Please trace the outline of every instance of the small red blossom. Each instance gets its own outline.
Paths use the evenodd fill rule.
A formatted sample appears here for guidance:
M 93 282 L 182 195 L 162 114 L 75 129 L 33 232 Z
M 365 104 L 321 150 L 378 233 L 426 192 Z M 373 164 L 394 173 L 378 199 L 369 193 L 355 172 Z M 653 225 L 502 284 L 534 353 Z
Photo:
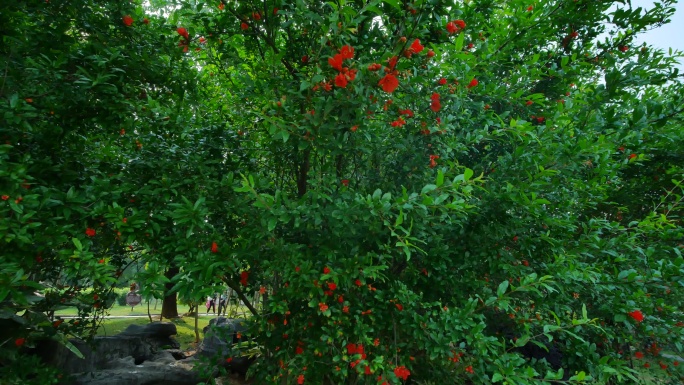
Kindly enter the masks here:
M 305 376 L 302 374 L 300 374 L 297 379 L 297 384 L 300 385 L 304 384 L 305 380 Z
M 19 348 L 25 344 L 26 340 L 25 338 L 17 338 L 15 341 L 15 346 Z
M 349 46 L 350 45 L 346 45 L 342 47 L 341 46 L 339 53 L 341 55 L 342 59 L 352 59 L 354 55 L 354 48 Z
M 345 313 L 349 313 L 349 306 L 344 306 L 342 310 L 344 314 Z
M 642 312 L 639 310 L 635 310 L 627 314 L 631 317 L 636 321 L 639 322 L 641 322 L 644 320 L 644 316 Z
M 529 106 L 533 104 L 533 101 L 529 100 L 527 100 L 526 103 L 527 106 Z
M 447 82 L 448 81 L 444 78 L 440 78 L 438 81 L 438 84 L 441 85 L 445 85 Z
M 219 249 L 218 251 L 218 246 L 216 242 L 212 242 L 211 248 L 211 252 L 214 253 L 218 253 Z
M 327 285 L 329 289 L 334 291 L 335 289 L 336 291 L 337 285 L 335 283 L 331 282 L 327 283 Z
M 301 59 L 301 62 L 305 64 L 308 63 L 309 59 L 310 58 L 306 55 L 303 55 Z
M 629 47 L 628 49 L 628 46 L 620 46 L 619 49 L 622 52 L 624 52 L 628 51 Z
M 396 307 L 398 311 L 403 311 L 403 305 L 402 305 L 398 303 L 396 303 L 395 306 Z
M 247 286 L 248 283 L 249 273 L 248 271 L 242 271 L 240 275 L 240 282 L 242 286 Z
M 301 270 L 299 266 L 296 266 L 295 269 L 296 272 L 300 272 L 300 270 Z
M 401 127 L 406 124 L 406 122 L 403 117 L 400 117 L 395 120 L 396 121 L 391 122 L 391 126 L 394 127 Z
M 295 352 L 298 355 L 303 354 L 304 350 L 301 346 L 297 346 Z
M 244 31 L 248 29 L 249 29 L 249 25 L 247 23 L 243 22 L 240 24 L 240 28 Z
M 326 266 L 327 267 L 324 267 L 323 272 L 324 274 L 328 274 L 332 271 L 331 270 L 330 268 Z
M 467 87 L 470 88 L 476 87 L 479 83 L 477 79 L 476 80 L 475 78 L 471 80 Z
M 187 29 L 182 27 L 178 27 L 180 28 L 177 28 L 177 33 L 181 36 L 185 38 L 186 40 L 189 39 L 189 35 Z
M 377 63 L 372 63 L 374 64 L 371 64 L 366 68 L 370 71 L 377 71 L 381 69 L 382 67 L 383 66 Z
M 347 79 L 344 73 L 340 72 L 335 78 L 335 86 L 339 87 L 340 88 L 346 88 L 346 87 L 348 83 Z
M 322 312 L 324 312 L 329 309 L 328 308 L 327 304 L 321 302 L 320 304 L 319 302 L 319 310 Z
M 410 371 L 404 366 L 399 366 L 394 369 L 394 373 L 396 377 L 406 381 L 410 374 Z
M 279 8 L 275 7 L 277 8 L 273 8 L 273 15 L 277 15 L 279 10 Z
M 413 53 L 419 53 L 423 51 L 424 47 L 420 42 L 420 40 L 419 39 L 415 39 L 411 45 L 410 47 L 410 51 Z
M 379 81 L 378 85 L 380 85 L 384 91 L 388 93 L 392 93 L 395 91 L 399 84 L 398 79 L 392 74 L 387 74 Z
M 629 158 L 630 160 L 635 158 L 638 156 L 634 153 L 633 153 L 629 155 Z
M 91 228 L 87 228 L 85 231 L 86 235 L 89 237 L 94 237 L 96 234 L 96 230 Z
M 10 200 L 8 199 L 11 198 L 7 195 L 2 195 L 0 198 L 1 199 L 4 201 Z
M 340 181 L 342 182 L 341 183 L 346 187 L 349 185 L 349 181 L 348 179 L 344 179 Z
M 432 111 L 437 112 L 441 109 L 440 96 L 438 93 L 433 93 L 431 97 L 431 105 L 430 107 Z
M 646 368 L 650 368 L 650 364 L 648 362 L 644 364 L 645 369 Z
M 527 7 L 527 11 L 530 12 L 532 11 L 534 7 L 531 5 Z
M 474 374 L 474 370 L 472 366 L 470 365 L 465 368 L 465 371 L 471 374 Z
M 127 26 L 131 26 L 132 25 L 134 21 L 132 17 L 129 15 L 124 15 L 122 19 L 123 23 Z
M 104 264 L 105 263 L 105 259 L 99 259 L 98 262 L 100 264 Z
M 352 126 L 350 129 L 350 131 L 355 132 L 357 131 L 358 127 L 358 125 L 354 125 L 356 126 Z
M 142 23 L 148 25 L 150 23 L 149 19 L 145 17 L 145 19 L 144 17 L 142 22 L 144 22 Z
M 355 285 L 359 286 L 359 287 L 363 285 L 361 281 L 358 279 L 355 280 Z
M 342 71 L 342 66 L 344 58 L 340 53 L 336 54 L 332 57 L 328 59 L 328 62 L 330 66 L 339 71 Z
M 257 21 L 261 20 L 261 16 L 259 12 L 254 12 L 252 15 L 253 19 L 256 21 Z
M 224 10 L 225 6 L 226 5 L 222 2 L 218 5 L 218 9 L 220 10 Z
M 427 57 L 430 58 L 434 57 L 435 56 L 435 52 L 433 50 L 429 50 L 427 54 Z
M 394 56 L 388 59 L 388 65 L 389 71 L 393 71 L 395 68 L 398 61 L 398 57 L 396 56 Z
M 431 155 L 429 156 L 430 162 L 430 168 L 432 168 L 436 167 L 437 163 L 436 164 L 436 159 L 439 159 L 439 156 L 435 155 Z
M 413 111 L 409 109 L 402 109 L 404 110 L 399 110 L 399 114 L 401 115 L 405 115 L 410 118 L 411 117 L 415 116 L 414 115 Z

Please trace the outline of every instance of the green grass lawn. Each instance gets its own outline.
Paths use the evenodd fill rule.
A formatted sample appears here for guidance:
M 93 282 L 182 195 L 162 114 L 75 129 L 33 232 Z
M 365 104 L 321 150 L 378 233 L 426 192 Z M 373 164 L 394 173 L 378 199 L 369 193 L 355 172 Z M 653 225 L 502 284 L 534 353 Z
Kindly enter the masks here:
M 133 308 L 129 306 L 121 306 L 115 303 L 110 309 L 108 309 L 107 315 L 112 316 L 148 316 L 148 309 L 147 302 L 143 302 L 143 303 Z M 227 310 L 231 313 L 226 315 L 233 318 L 244 318 L 247 314 L 248 310 L 244 307 L 234 305 Z M 77 309 L 74 307 L 66 307 L 55 312 L 55 316 L 73 316 L 77 315 Z M 161 301 L 158 302 L 155 310 L 155 301 L 151 301 L 149 308 L 150 314 L 157 315 L 157 319 L 161 311 Z M 179 315 L 183 315 L 189 311 L 189 307 L 187 305 L 179 303 L 177 306 Z M 206 308 L 203 304 L 200 308 L 200 316 L 202 317 L 206 316 Z M 214 315 L 210 311 L 209 316 Z
M 111 318 L 109 319 L 104 319 L 100 325 L 97 332 L 97 336 L 111 336 L 119 333 L 125 330 L 128 326 L 133 324 L 142 325 L 149 323 L 148 318 Z M 184 317 L 171 320 L 177 327 L 177 335 L 173 337 L 181 344 L 180 349 L 185 350 L 191 349 L 195 347 L 194 317 Z M 203 338 L 202 329 L 209 324 L 211 317 L 200 317 L 198 321 L 198 327 L 200 334 L 200 339 Z

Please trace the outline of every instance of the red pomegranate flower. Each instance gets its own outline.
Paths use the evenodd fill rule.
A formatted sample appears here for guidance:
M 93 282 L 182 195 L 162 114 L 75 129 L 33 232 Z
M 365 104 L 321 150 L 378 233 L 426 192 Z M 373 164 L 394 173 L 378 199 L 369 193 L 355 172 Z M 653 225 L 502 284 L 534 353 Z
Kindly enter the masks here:
M 177 33 L 181 36 L 185 38 L 186 40 L 189 39 L 189 35 L 187 29 L 182 27 L 178 27 L 180 28 L 177 28 Z
M 328 274 L 332 271 L 331 270 L 330 268 L 326 266 L 327 267 L 324 267 L 323 272 L 324 274 Z
M 15 345 L 16 347 L 20 347 L 24 345 L 26 341 L 26 339 L 24 338 L 17 338 L 15 341 Z
M 387 92 L 388 93 L 392 93 L 395 91 L 399 84 L 398 79 L 392 74 L 387 74 L 380 80 L 378 84 L 382 87 L 383 91 Z
M 441 85 L 445 85 L 447 82 L 448 81 L 444 78 L 440 78 L 438 81 L 438 84 Z
M 470 88 L 476 87 L 479 83 L 477 79 L 476 80 L 475 78 L 471 80 L 467 87 Z
M 87 228 L 85 232 L 88 237 L 94 237 L 96 234 L 96 230 L 91 228 Z
M 642 322 L 644 320 L 644 316 L 642 312 L 639 310 L 635 310 L 629 313 L 628 313 L 634 320 L 638 322 Z
M 324 311 L 328 310 L 328 306 L 324 303 L 319 303 L 319 310 L 322 312 L 326 312 Z
M 240 275 L 240 282 L 242 286 L 247 286 L 248 283 L 249 273 L 248 271 L 242 271 Z
M 404 366 L 399 366 L 394 369 L 394 373 L 396 377 L 406 381 L 410 374 L 410 371 Z
M 342 180 L 341 181 L 341 182 L 345 187 L 349 185 L 349 181 L 348 179 L 344 179 Z M 355 131 L 354 129 L 353 131 Z
M 240 27 L 243 31 L 249 29 L 249 25 L 247 23 L 243 22 L 242 22 L 240 26 Z
M 217 253 L 218 251 L 218 246 L 216 242 L 212 242 L 211 248 L 211 252 L 213 253 Z
M 415 39 L 411 45 L 410 48 L 411 52 L 416 53 L 421 53 L 424 48 L 425 47 L 421 44 L 419 39 Z
M 347 79 L 344 73 L 340 72 L 335 78 L 335 85 L 340 88 L 346 88 L 346 87 L 348 83 Z
M 342 66 L 344 58 L 340 53 L 336 54 L 332 57 L 328 59 L 328 63 L 335 69 L 339 71 L 342 71 Z
M 339 54 L 341 55 L 342 59 L 352 59 L 354 55 L 354 48 L 349 46 L 350 45 L 345 45 L 340 49 Z
M 134 21 L 132 17 L 129 15 L 124 15 L 122 19 L 124 24 L 127 26 L 131 26 L 132 25 Z

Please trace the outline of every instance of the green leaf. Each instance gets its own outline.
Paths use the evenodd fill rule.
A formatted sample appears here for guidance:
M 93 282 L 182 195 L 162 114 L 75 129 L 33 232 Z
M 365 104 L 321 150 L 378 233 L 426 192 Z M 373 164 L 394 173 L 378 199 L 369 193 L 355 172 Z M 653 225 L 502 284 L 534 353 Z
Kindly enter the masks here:
M 274 230 L 276 226 L 277 222 L 278 221 L 274 218 L 270 218 L 268 222 L 268 230 L 269 232 Z
M 437 187 L 436 185 L 432 184 L 427 184 L 429 185 L 425 185 L 421 191 L 421 195 L 423 195 L 435 190 Z
M 504 376 L 501 374 L 497 372 L 498 373 L 494 373 L 491 380 L 493 384 L 494 383 L 498 382 L 504 379 Z
M 469 168 L 466 168 L 464 171 L 464 180 L 467 181 L 471 178 L 474 174 L 473 170 Z
M 81 241 L 77 238 L 72 238 L 72 241 L 74 245 L 78 251 L 82 251 L 83 249 L 83 247 Z
M 498 297 L 502 297 L 505 293 L 509 286 L 509 281 L 507 280 L 503 280 L 499 285 L 497 289 L 497 295 Z

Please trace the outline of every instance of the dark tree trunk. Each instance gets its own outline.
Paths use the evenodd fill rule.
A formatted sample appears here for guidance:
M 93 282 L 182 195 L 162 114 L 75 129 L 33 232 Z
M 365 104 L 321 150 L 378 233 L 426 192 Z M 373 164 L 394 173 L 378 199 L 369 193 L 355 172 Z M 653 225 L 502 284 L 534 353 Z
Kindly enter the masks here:
M 161 313 L 161 317 L 169 319 L 179 317 L 178 313 L 177 304 L 177 293 L 169 293 L 174 285 L 171 281 L 165 284 L 165 290 Z M 179 267 L 170 267 L 165 274 L 165 277 L 171 280 L 175 275 L 179 273 Z

